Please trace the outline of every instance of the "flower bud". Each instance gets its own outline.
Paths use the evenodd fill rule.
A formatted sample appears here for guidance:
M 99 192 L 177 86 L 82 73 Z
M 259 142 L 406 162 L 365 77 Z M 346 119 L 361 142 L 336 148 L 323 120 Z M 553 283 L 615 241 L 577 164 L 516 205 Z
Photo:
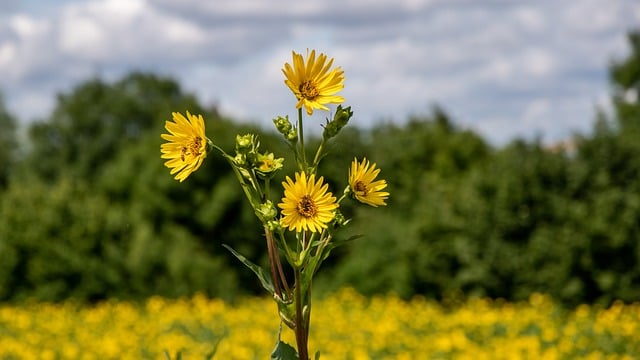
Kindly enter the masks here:
M 247 153 L 257 148 L 256 138 L 254 134 L 239 135 L 239 133 L 236 137 L 236 151 L 239 153 Z
M 246 159 L 246 155 L 242 153 L 237 153 L 233 160 L 236 166 L 243 167 L 247 164 Z
M 280 232 L 282 229 L 282 225 L 280 221 L 278 220 L 271 220 L 267 221 L 267 226 L 270 231 L 275 232 Z
M 347 219 L 340 211 L 336 211 L 334 217 L 333 222 L 334 220 L 334 227 L 337 228 L 345 226 L 351 221 L 351 219 Z
M 273 121 L 276 127 L 277 131 L 281 134 L 286 136 L 291 130 L 293 126 L 292 125 L 287 116 L 286 117 L 278 116 L 279 117 L 273 119 Z
M 336 112 L 332 121 L 327 120 L 327 124 L 324 128 L 323 134 L 323 138 L 326 140 L 331 138 L 337 135 L 343 127 L 347 125 L 348 122 L 353 115 L 353 113 L 350 106 L 345 108 L 340 105 L 336 108 Z
M 266 202 L 259 205 L 255 209 L 256 214 L 263 222 L 267 223 L 272 221 L 277 215 L 277 211 L 275 207 L 271 201 L 267 200 Z
M 285 136 L 288 141 L 294 144 L 297 142 L 298 138 L 297 132 L 293 129 L 291 129 Z

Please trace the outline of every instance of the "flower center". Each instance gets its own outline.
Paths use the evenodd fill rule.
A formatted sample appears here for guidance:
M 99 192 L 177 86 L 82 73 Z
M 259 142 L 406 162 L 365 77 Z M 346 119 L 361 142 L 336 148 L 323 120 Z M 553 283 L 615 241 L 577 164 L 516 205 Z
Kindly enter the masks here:
M 309 80 L 302 82 L 299 87 L 299 90 L 303 98 L 311 100 L 318 96 L 319 92 L 314 82 L 310 80 Z
M 356 192 L 361 192 L 366 196 L 368 192 L 368 190 L 366 184 L 362 181 L 358 180 L 360 181 L 357 181 L 354 187 L 354 188 Z
M 311 218 L 317 214 L 317 206 L 313 200 L 310 195 L 304 195 L 298 203 L 297 209 L 299 214 L 307 218 Z
M 274 166 L 274 162 L 273 161 L 269 159 L 265 159 L 264 161 L 263 159 L 259 167 L 259 170 L 263 171 L 267 171 L 271 170 Z
M 189 143 L 183 146 L 181 150 L 181 159 L 184 163 L 186 156 L 191 156 L 196 157 L 200 155 L 200 150 L 202 143 L 202 138 L 198 136 L 197 136 Z

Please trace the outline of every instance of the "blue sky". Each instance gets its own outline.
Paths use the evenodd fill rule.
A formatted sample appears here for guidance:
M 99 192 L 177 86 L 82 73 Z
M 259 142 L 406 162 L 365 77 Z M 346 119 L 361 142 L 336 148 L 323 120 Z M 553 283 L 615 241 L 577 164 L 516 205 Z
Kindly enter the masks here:
M 390 0 L 386 1 L 334 0 L 311 2 L 284 0 L 181 0 L 103 0 L 69 1 L 5 0 L 0 3 L 0 89 L 10 110 L 24 123 L 47 116 L 54 105 L 56 93 L 69 91 L 78 83 L 96 75 L 112 81 L 133 70 L 147 70 L 176 78 L 187 90 L 196 93 L 203 103 L 217 105 L 227 116 L 267 125 L 275 115 L 294 115 L 295 100 L 283 83 L 282 65 L 291 60 L 291 50 L 304 53 L 307 48 L 324 52 L 345 70 L 346 84 L 342 94 L 355 111 L 355 124 L 367 127 L 382 121 L 405 121 L 410 114 L 426 114 L 435 103 L 449 113 L 460 127 L 473 129 L 489 140 L 500 145 L 516 137 L 541 137 L 546 142 L 560 141 L 576 132 L 589 132 L 597 106 L 607 109 L 610 90 L 606 73 L 611 60 L 627 55 L 626 32 L 640 28 L 640 3 L 636 0 L 509 1 L 489 0 Z

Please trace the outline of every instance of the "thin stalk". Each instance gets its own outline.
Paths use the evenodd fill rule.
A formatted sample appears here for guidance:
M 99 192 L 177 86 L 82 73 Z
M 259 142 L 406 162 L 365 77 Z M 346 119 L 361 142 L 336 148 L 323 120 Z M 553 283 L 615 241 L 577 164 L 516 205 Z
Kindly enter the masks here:
M 284 289 L 287 296 L 287 300 L 292 298 L 292 293 L 289 287 L 283 270 L 281 260 L 280 262 L 279 256 L 276 262 L 276 264 L 279 276 L 285 289 Z
M 300 146 L 300 155 L 302 162 L 302 167 L 300 170 L 306 172 L 307 168 L 306 156 L 304 142 L 304 134 L 302 116 L 302 108 L 301 108 L 299 109 L 298 110 L 298 135 Z
M 301 288 L 301 271 L 300 267 L 296 267 L 294 272 L 295 276 L 295 305 L 296 309 L 295 324 L 295 334 L 299 360 L 309 360 L 308 351 L 308 342 L 309 320 L 310 316 L 304 316 L 303 312 Z M 308 309 L 309 313 L 310 309 Z
M 324 149 L 325 141 L 324 137 L 323 137 L 315 155 L 314 158 L 312 168 L 313 166 L 313 171 L 315 174 L 315 171 L 319 163 L 320 159 L 321 156 Z
M 267 243 L 268 254 L 269 258 L 271 275 L 274 286 L 275 293 L 282 299 L 282 291 L 280 285 L 280 280 L 276 271 L 277 267 L 277 263 L 279 263 L 274 241 L 273 239 L 273 235 L 270 229 L 269 230 L 266 225 L 264 226 Z

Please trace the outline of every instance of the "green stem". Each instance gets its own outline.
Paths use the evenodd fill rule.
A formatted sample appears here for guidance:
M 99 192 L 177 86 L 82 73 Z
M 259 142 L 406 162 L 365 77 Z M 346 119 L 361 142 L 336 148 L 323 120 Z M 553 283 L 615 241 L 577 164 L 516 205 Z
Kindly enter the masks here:
M 325 141 L 324 136 L 320 144 L 314 157 L 312 168 L 314 173 L 319 163 L 321 155 L 324 149 Z
M 252 169 L 250 170 L 246 170 L 250 173 L 251 177 L 251 180 L 250 180 L 253 185 L 254 189 L 256 190 L 261 201 L 261 203 L 264 202 L 263 196 L 263 192 L 259 185 L 259 183 L 256 175 L 254 170 Z
M 300 146 L 300 157 L 302 161 L 301 167 L 300 170 L 306 172 L 307 168 L 306 156 L 304 142 L 304 134 L 302 116 L 302 107 L 298 109 L 298 135 Z
M 347 185 L 344 190 L 342 195 L 337 201 L 338 204 L 340 204 L 342 200 L 343 200 L 350 194 L 351 190 L 349 185 Z

